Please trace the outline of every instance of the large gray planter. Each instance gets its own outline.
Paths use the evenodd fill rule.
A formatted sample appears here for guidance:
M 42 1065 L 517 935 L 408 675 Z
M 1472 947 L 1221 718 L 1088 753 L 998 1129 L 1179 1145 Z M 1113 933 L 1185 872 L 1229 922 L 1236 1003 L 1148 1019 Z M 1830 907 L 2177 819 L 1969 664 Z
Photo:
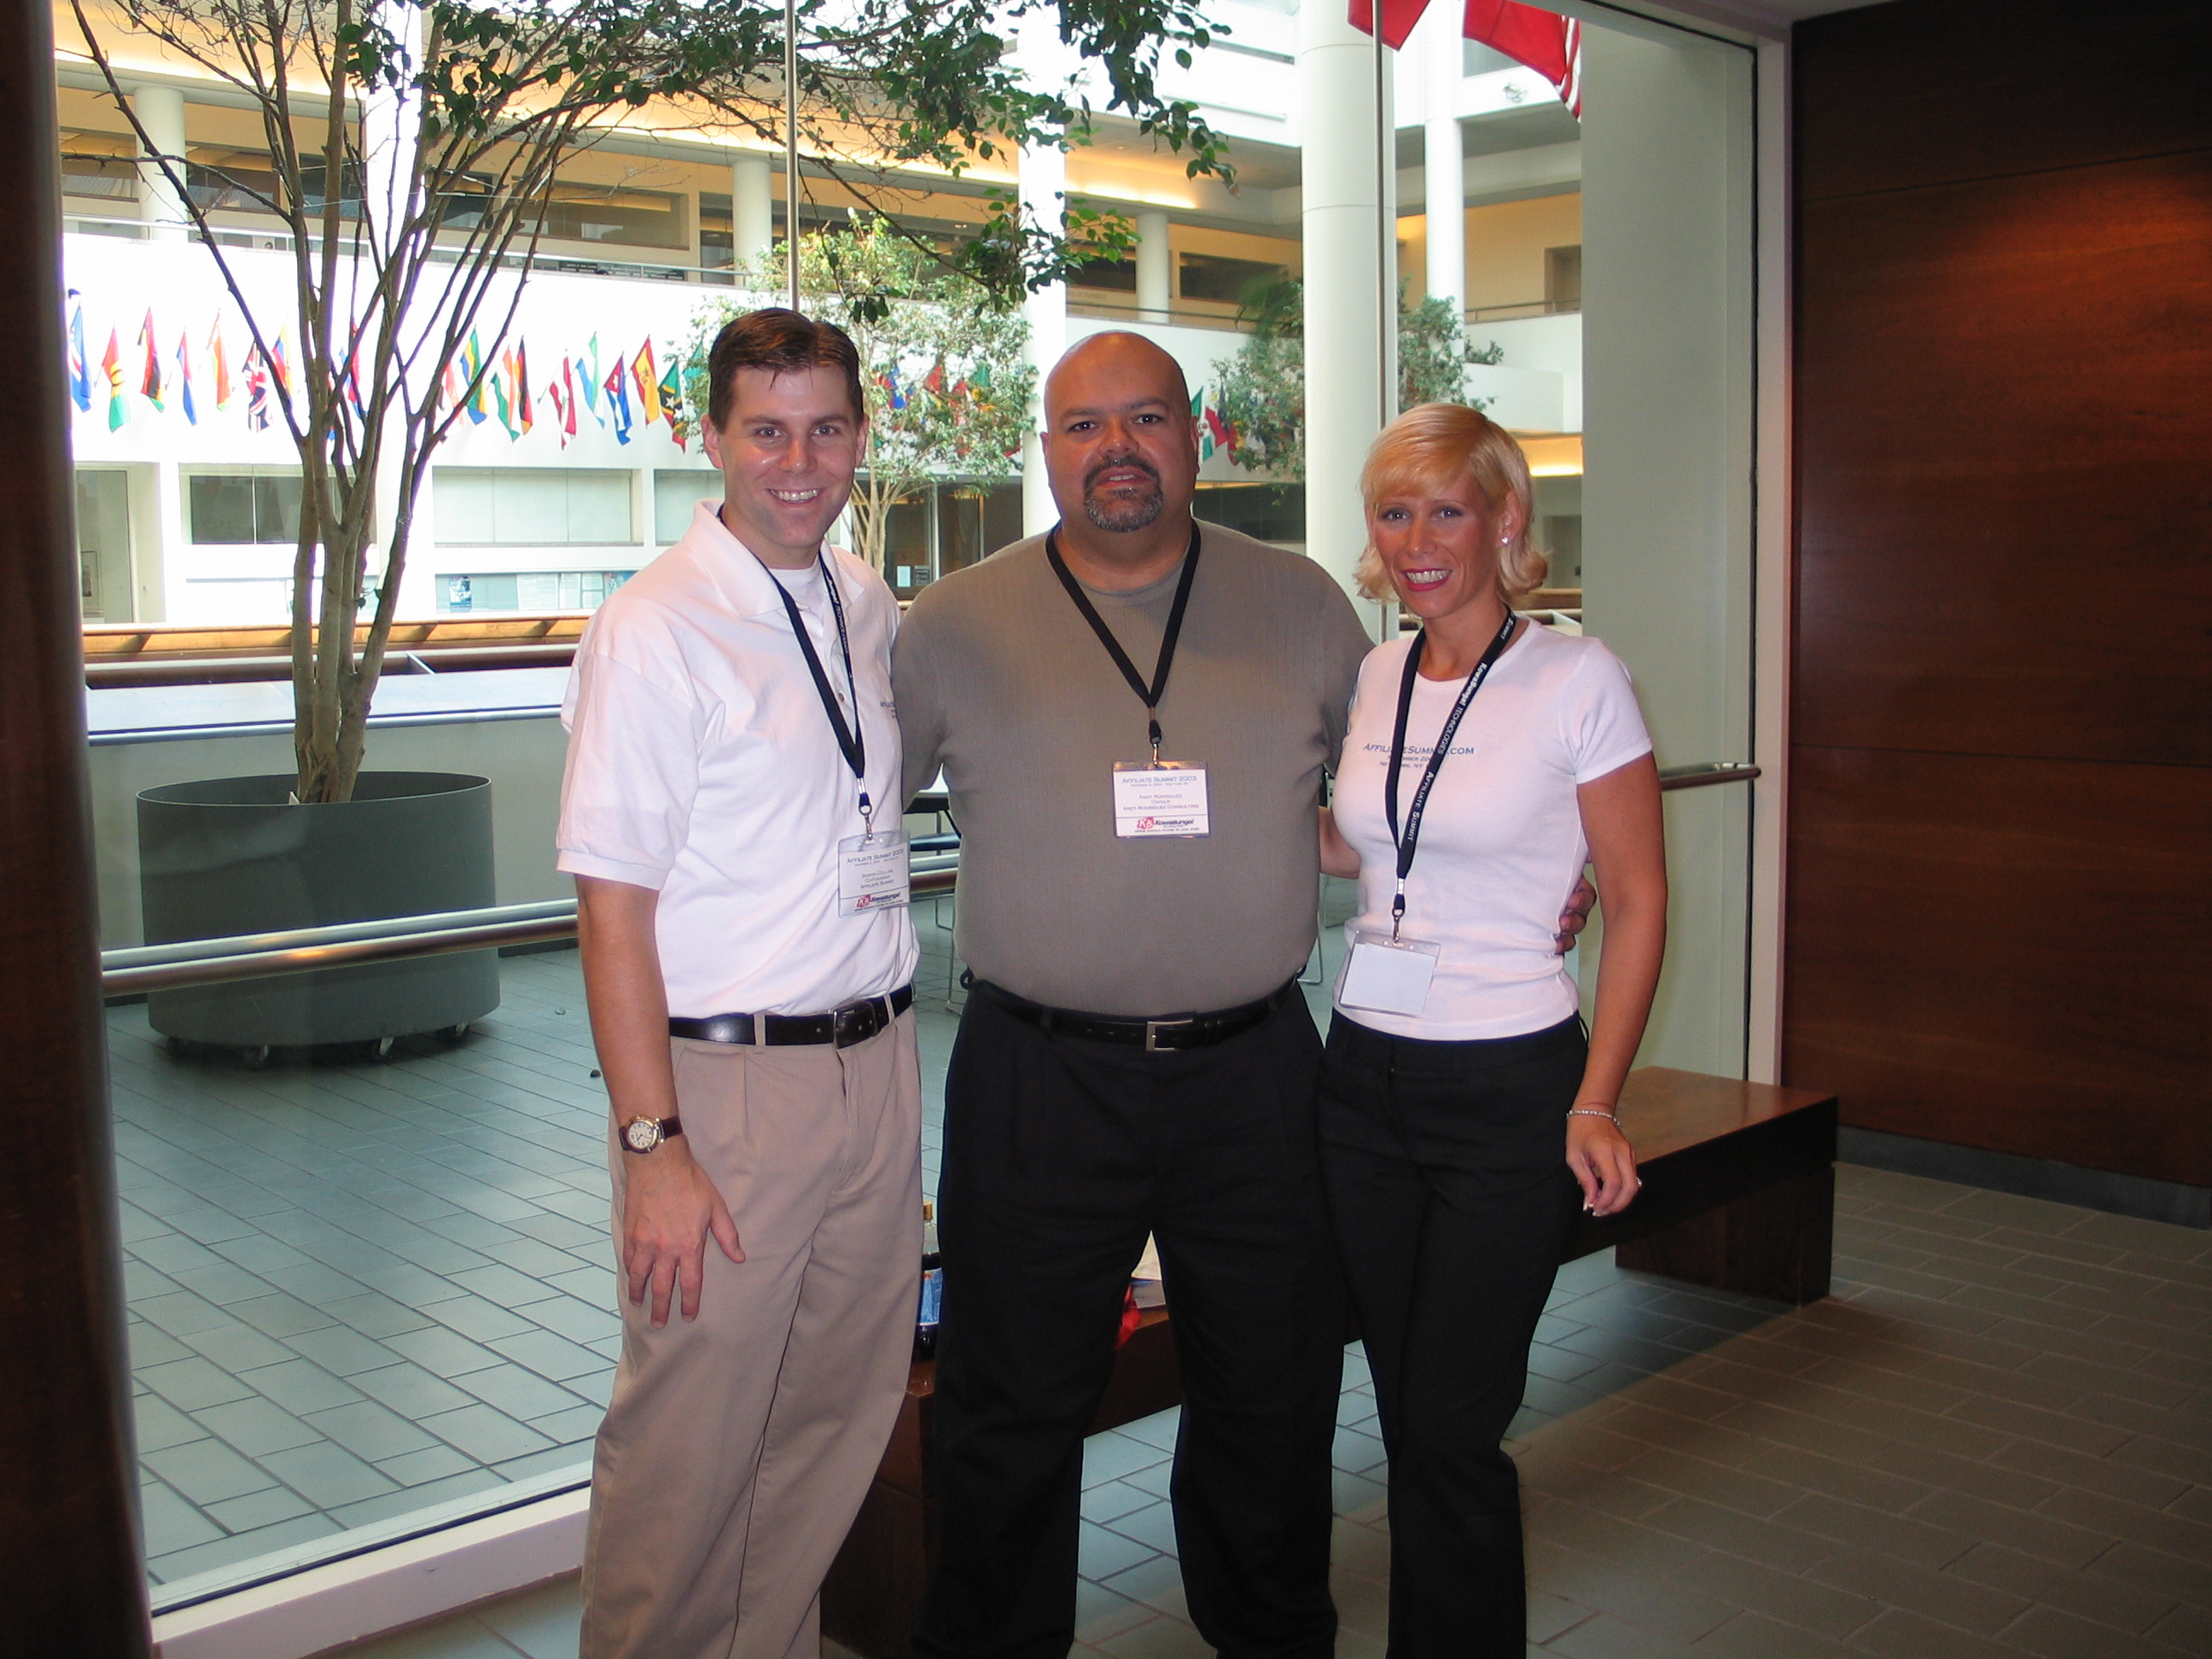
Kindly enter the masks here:
M 364 772 L 349 803 L 289 805 L 289 774 L 210 780 L 148 789 L 137 796 L 142 902 L 147 944 L 280 931 L 491 906 L 495 902 L 490 784 L 482 777 L 439 773 Z M 456 1033 L 500 1003 L 496 953 L 487 950 L 158 992 L 148 997 L 153 1028 L 181 1040 L 262 1051 L 273 1047 L 369 1042 L 436 1030 Z

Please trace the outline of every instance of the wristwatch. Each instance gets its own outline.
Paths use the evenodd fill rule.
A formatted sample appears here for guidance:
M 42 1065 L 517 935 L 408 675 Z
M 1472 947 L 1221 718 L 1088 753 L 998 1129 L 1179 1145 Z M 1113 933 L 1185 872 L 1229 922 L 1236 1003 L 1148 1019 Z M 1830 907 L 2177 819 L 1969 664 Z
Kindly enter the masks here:
M 650 1152 L 665 1140 L 683 1133 L 679 1118 L 672 1115 L 663 1120 L 641 1116 L 632 1119 L 620 1127 L 619 1138 L 626 1152 L 641 1154 Z

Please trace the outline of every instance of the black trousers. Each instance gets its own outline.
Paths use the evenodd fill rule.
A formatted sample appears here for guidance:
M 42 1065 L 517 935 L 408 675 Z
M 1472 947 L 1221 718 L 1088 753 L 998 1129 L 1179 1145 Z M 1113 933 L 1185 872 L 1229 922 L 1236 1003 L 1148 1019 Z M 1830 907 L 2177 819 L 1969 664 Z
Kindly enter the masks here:
M 1565 1119 L 1583 1073 L 1588 1045 L 1577 1019 L 1526 1036 L 1447 1043 L 1395 1038 L 1338 1016 L 1330 1030 L 1322 1073 L 1320 1121 L 1323 1174 L 1333 1227 L 1374 1376 L 1389 1465 L 1392 1554 L 1389 1659 L 1517 1659 L 1525 1650 L 1526 1595 L 1517 1471 L 1500 1444 L 1524 1393 L 1530 1344 L 1579 1202 L 1579 1188 L 1564 1163 Z
M 1302 997 L 1292 995 L 1261 1026 L 1207 1049 L 1163 1054 L 1044 1035 L 977 993 L 969 999 L 948 1073 L 940 1234 L 945 1276 L 934 1404 L 939 1562 L 916 1628 L 915 1651 L 940 1659 L 1065 1659 L 1074 1634 L 1082 1443 L 1109 1374 L 1126 1286 L 1150 1230 L 1159 1244 L 1185 1400 L 1171 1489 L 1182 1577 L 1193 1623 L 1226 1659 L 1324 1659 L 1333 1651 L 1336 1617 L 1328 1588 L 1334 1431 L 1346 1320 L 1319 1182 L 1313 1100 L 1321 1043 Z

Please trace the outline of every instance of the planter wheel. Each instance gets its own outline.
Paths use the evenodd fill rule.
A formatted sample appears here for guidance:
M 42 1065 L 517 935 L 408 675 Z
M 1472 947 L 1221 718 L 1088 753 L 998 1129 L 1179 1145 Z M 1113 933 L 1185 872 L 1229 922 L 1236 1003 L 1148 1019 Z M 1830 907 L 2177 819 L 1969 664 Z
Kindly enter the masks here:
M 166 1050 L 171 1060 L 181 1062 L 197 1059 L 200 1052 L 200 1045 L 183 1037 L 173 1035 L 165 1039 Z
M 272 1051 L 269 1044 L 244 1046 L 238 1052 L 241 1061 L 250 1070 L 258 1071 L 267 1066 Z
M 366 1045 L 368 1060 L 376 1062 L 383 1062 L 388 1059 L 393 1048 L 396 1039 L 389 1035 L 370 1040 Z
M 464 1022 L 440 1029 L 435 1034 L 447 1044 L 457 1044 L 464 1041 L 471 1032 L 471 1025 L 470 1022 Z

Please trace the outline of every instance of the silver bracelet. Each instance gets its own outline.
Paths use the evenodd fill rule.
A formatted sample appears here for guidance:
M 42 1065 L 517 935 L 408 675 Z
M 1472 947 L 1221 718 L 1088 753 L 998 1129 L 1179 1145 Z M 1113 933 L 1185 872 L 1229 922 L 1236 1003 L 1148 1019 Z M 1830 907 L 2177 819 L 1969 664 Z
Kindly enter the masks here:
M 1615 1114 L 1611 1111 L 1597 1109 L 1577 1107 L 1569 1109 L 1567 1115 L 1587 1115 L 1604 1118 L 1614 1124 L 1616 1127 L 1620 1127 L 1620 1121 Z

